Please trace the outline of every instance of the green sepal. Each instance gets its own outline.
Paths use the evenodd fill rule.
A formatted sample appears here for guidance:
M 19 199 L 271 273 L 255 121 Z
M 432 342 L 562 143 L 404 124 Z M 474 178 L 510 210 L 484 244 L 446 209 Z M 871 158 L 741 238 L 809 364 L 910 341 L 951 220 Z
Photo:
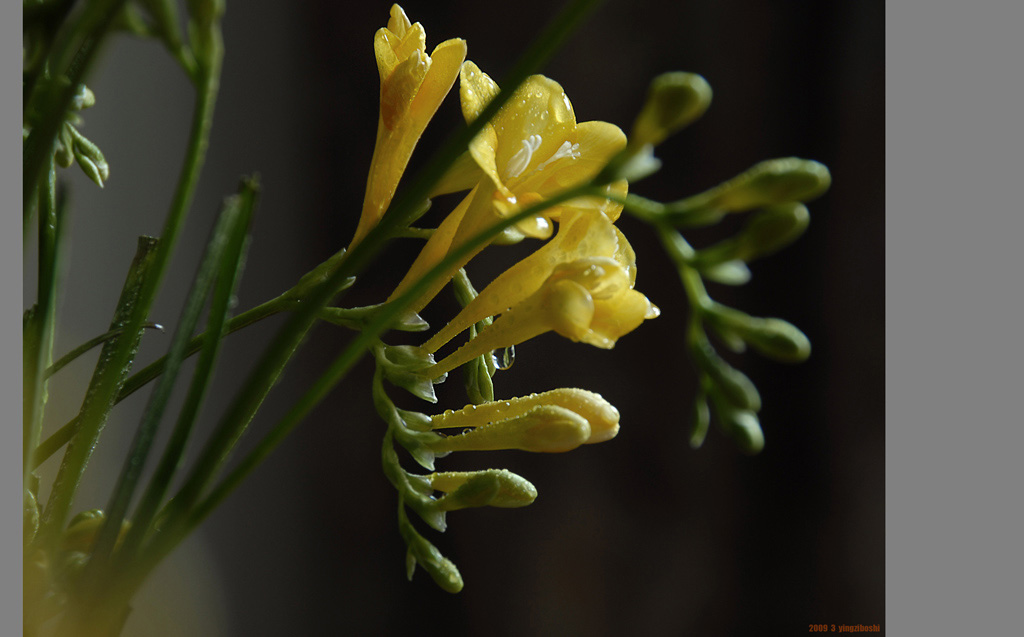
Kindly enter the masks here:
M 391 383 L 408 391 L 418 398 L 435 404 L 437 400 L 433 386 L 435 382 L 425 376 L 421 372 L 434 364 L 434 357 L 420 347 L 404 345 L 398 346 L 384 345 L 377 358 L 385 377 Z
M 313 289 L 327 281 L 343 262 L 346 257 L 346 250 L 343 248 L 315 267 L 300 278 L 296 285 L 286 292 L 282 297 L 301 302 L 312 293 Z M 355 283 L 355 277 L 347 277 L 340 282 L 338 292 L 345 290 Z

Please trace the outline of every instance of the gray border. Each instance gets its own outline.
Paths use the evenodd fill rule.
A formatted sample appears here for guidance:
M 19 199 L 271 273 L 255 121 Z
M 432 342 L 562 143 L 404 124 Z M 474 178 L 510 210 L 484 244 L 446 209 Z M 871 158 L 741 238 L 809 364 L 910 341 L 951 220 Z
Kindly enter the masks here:
M 1018 29 L 1024 22 L 1024 2 L 887 2 L 887 454 L 887 633 L 895 635 L 1018 634 L 1020 605 L 1024 567 L 1019 544 L 1022 481 L 1017 456 L 1024 445 L 1019 407 L 1024 356 L 1024 338 L 1020 334 L 1022 262 L 1020 244 L 1024 229 L 1020 191 L 1024 128 L 1019 119 L 1022 98 L 1020 61 L 1024 56 Z
M 3 327 L 0 339 L 0 360 L 3 360 L 0 403 L 12 409 L 0 430 L 0 485 L 3 485 L 0 508 L 5 514 L 0 516 L 0 581 L 0 632 L 11 635 L 20 634 L 22 621 L 21 572 L 21 549 L 22 527 L 21 516 L 11 514 L 21 509 L 21 417 L 12 418 L 14 406 L 21 404 L 21 304 L 8 303 L 3 306 Z M 20 122 L 22 109 L 19 99 L 22 91 L 16 90 L 21 56 L 17 46 L 20 41 L 17 31 L 21 24 L 21 6 L 3 1 L 0 5 L 0 62 L 5 89 L 0 92 L 0 116 L 5 124 L 3 163 L 0 167 L 0 189 L 9 205 L 0 218 L 0 276 L 7 297 L 21 296 L 22 260 L 21 227 L 13 207 L 14 199 L 21 200 L 22 171 L 19 151 L 21 144 L 14 139 L 20 130 L 16 125 L 15 118 Z

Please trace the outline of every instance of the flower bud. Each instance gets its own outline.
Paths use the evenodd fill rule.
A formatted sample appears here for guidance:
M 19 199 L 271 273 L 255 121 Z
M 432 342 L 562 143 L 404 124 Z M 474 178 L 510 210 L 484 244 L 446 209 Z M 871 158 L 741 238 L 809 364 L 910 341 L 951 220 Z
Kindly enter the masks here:
M 569 451 L 588 441 L 591 434 L 590 424 L 583 417 L 567 409 L 552 405 L 542 405 L 518 416 L 480 426 L 460 434 L 443 438 L 430 445 L 433 450 L 439 452 L 451 451 L 520 449 L 524 451 L 553 453 Z
M 655 146 L 661 143 L 667 136 L 680 130 L 701 116 L 710 105 L 712 94 L 711 88 L 704 78 L 696 74 L 680 72 L 669 72 L 658 76 L 652 82 L 648 91 L 647 99 L 634 123 L 633 129 L 629 139 L 631 145 L 638 148 L 647 145 Z
M 736 407 L 712 391 L 716 417 L 726 434 L 733 438 L 744 452 L 752 455 L 760 452 L 764 446 L 764 437 L 756 414 L 750 410 Z
M 774 204 L 811 200 L 820 195 L 829 187 L 831 179 L 828 169 L 823 165 L 815 161 L 796 158 L 781 158 L 762 162 L 736 177 L 697 197 L 701 207 L 732 212 L 740 212 Z
M 752 381 L 744 374 L 730 365 L 716 353 L 709 343 L 705 341 L 692 349 L 694 359 L 700 370 L 704 372 L 729 402 L 739 408 L 754 411 L 759 411 L 761 404 L 760 395 Z
M 713 327 L 723 333 L 728 333 L 743 340 L 764 356 L 783 362 L 801 362 L 810 355 L 811 345 L 809 340 L 797 327 L 786 321 L 776 318 L 761 318 L 750 316 L 740 311 L 715 303 L 707 310 L 707 316 Z
M 101 188 L 109 178 L 109 166 L 99 148 L 92 142 L 86 138 L 76 129 L 72 125 L 67 127 L 72 137 L 72 151 L 77 162 L 85 174 Z
M 93 509 L 77 514 L 70 522 L 62 537 L 61 544 L 62 550 L 89 553 L 92 549 L 96 537 L 106 520 L 105 513 L 99 509 Z M 130 525 L 129 520 L 123 520 L 119 534 L 118 543 L 122 540 Z
M 484 471 L 435 473 L 427 477 L 432 487 L 447 494 L 437 501 L 441 508 L 446 511 L 475 507 L 489 506 L 503 508 L 516 508 L 530 505 L 537 496 L 537 490 L 530 482 L 515 474 L 503 469 L 489 469 Z
M 510 419 L 524 414 L 538 407 L 545 406 L 556 406 L 569 410 L 586 420 L 590 428 L 590 436 L 584 443 L 591 444 L 607 441 L 616 436 L 618 432 L 620 415 L 617 409 L 597 393 L 577 388 L 560 388 L 542 393 L 476 405 L 469 405 L 458 411 L 448 410 L 431 418 L 433 429 L 468 427 Z
M 407 546 L 407 576 L 411 581 L 416 563 L 420 565 L 443 590 L 450 593 L 458 593 L 463 587 L 463 581 L 457 567 L 448 559 L 443 556 L 437 548 L 424 538 L 413 531 L 408 533 L 402 533 L 406 536 Z
M 808 209 L 801 203 L 787 203 L 768 207 L 762 212 L 753 215 L 738 236 L 743 260 L 747 261 L 774 253 L 793 242 L 805 232 L 810 220 Z

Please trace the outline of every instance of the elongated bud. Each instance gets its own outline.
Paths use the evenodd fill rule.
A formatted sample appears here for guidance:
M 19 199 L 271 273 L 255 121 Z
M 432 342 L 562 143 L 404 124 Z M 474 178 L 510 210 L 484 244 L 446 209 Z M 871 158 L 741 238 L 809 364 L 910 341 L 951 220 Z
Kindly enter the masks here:
M 805 232 L 811 219 L 807 207 L 799 203 L 787 203 L 768 207 L 762 212 L 753 215 L 738 237 L 742 251 L 742 259 L 747 261 L 774 253 L 793 242 Z
M 830 173 L 825 166 L 815 161 L 796 158 L 781 158 L 762 162 L 736 177 L 696 197 L 701 207 L 730 212 L 739 212 L 776 204 L 811 200 L 826 191 L 831 181 Z M 692 200 L 689 205 L 695 205 Z
M 502 469 L 488 469 L 488 470 L 469 472 L 446 472 L 433 474 L 427 477 L 432 487 L 447 494 L 438 501 L 441 508 L 447 511 L 473 507 L 489 506 L 503 508 L 516 508 L 530 505 L 537 498 L 537 490 L 529 481 L 509 471 Z
M 726 434 L 734 440 L 744 452 L 752 455 L 760 452 L 764 446 L 764 436 L 757 415 L 751 410 L 738 407 L 733 404 L 720 393 L 712 389 L 710 393 L 714 406 L 715 415 Z
M 540 406 L 558 406 L 574 412 L 587 421 L 590 428 L 590 437 L 584 442 L 591 444 L 607 441 L 616 436 L 619 430 L 620 413 L 615 407 L 597 393 L 577 388 L 561 388 L 506 400 L 496 401 L 478 405 L 469 405 L 458 411 L 448 411 L 431 417 L 433 429 L 473 427 L 521 416 Z
M 730 365 L 716 353 L 708 343 L 704 342 L 692 348 L 694 359 L 698 366 L 731 403 L 737 407 L 757 412 L 761 406 L 760 396 L 753 382 L 744 374 Z
M 707 317 L 713 326 L 724 334 L 731 334 L 741 339 L 763 355 L 781 362 L 801 362 L 810 355 L 811 347 L 809 339 L 796 327 L 790 323 L 778 318 L 764 318 L 754 317 L 715 302 L 707 311 Z
M 109 177 L 109 166 L 99 148 L 92 142 L 86 138 L 72 126 L 66 127 L 72 138 L 72 151 L 78 164 L 88 177 L 102 188 Z
M 515 417 L 483 425 L 460 434 L 444 438 L 432 444 L 431 448 L 436 451 L 451 451 L 516 449 L 525 451 L 554 453 L 569 451 L 586 442 L 590 437 L 591 431 L 589 423 L 581 416 L 567 409 L 552 405 L 542 405 Z
M 407 542 L 407 576 L 411 581 L 416 563 L 420 565 L 443 590 L 450 593 L 458 593 L 463 587 L 463 581 L 455 564 L 443 556 L 437 548 L 424 538 L 413 531 L 407 534 L 404 529 L 399 527 Z
M 645 104 L 634 123 L 632 132 L 629 138 L 630 144 L 636 146 L 650 145 L 655 146 L 661 143 L 667 136 L 680 130 L 700 117 L 710 105 L 712 94 L 711 88 L 704 78 L 696 74 L 681 72 L 670 72 L 657 76 L 651 83 Z

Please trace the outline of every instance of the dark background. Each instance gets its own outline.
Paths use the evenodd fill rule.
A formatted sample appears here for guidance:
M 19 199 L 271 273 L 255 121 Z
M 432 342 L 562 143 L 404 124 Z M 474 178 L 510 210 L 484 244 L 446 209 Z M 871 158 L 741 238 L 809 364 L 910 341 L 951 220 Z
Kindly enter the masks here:
M 207 616 L 208 627 L 181 630 L 243 635 L 400 634 L 444 629 L 454 634 L 693 634 L 806 634 L 811 623 L 884 624 L 883 111 L 883 2 L 680 2 L 635 0 L 602 5 L 543 71 L 563 85 L 579 120 L 608 120 L 628 130 L 652 76 L 667 70 L 697 71 L 709 81 L 716 95 L 705 117 L 657 149 L 665 168 L 631 190 L 665 202 L 709 188 L 765 158 L 795 156 L 819 160 L 833 172 L 832 190 L 812 204 L 809 233 L 786 251 L 752 265 L 753 280 L 743 288 L 708 287 L 713 297 L 753 314 L 784 317 L 805 330 L 815 347 L 809 362 L 790 367 L 747 354 L 732 360 L 756 382 L 766 403 L 760 415 L 767 442 L 760 456 L 746 457 L 714 427 L 700 451 L 687 447 L 689 413 L 695 380 L 682 343 L 687 309 L 677 277 L 648 228 L 625 217 L 619 224 L 638 253 L 638 287 L 664 312 L 605 352 L 548 334 L 520 346 L 514 368 L 495 377 L 501 398 L 570 385 L 599 391 L 623 413 L 617 439 L 562 455 L 464 454 L 439 462 L 439 469 L 505 467 L 532 480 L 541 495 L 523 510 L 471 510 L 450 514 L 447 533 L 423 532 L 460 567 L 467 588 L 456 597 L 442 592 L 419 570 L 411 584 L 404 579 L 404 547 L 395 523 L 395 493 L 378 468 L 383 428 L 369 404 L 369 365 L 365 361 L 162 569 L 149 596 L 172 601 L 161 585 L 185 592 L 164 620 L 168 632 Z M 231 2 L 224 22 L 227 57 L 207 169 L 154 319 L 172 325 L 217 206 L 241 174 L 259 170 L 265 188 L 238 304 L 244 310 L 278 293 L 348 241 L 356 224 L 376 127 L 378 78 L 372 51 L 372 34 L 387 22 L 389 4 Z M 184 147 L 192 90 L 159 46 L 122 37 L 113 43 L 90 85 L 98 97 L 82 131 L 101 146 L 111 163 L 111 181 L 101 192 L 74 174 L 74 236 L 57 355 L 105 329 L 138 234 L 159 232 Z M 470 58 L 498 81 L 555 10 L 536 0 L 504 5 L 461 2 L 405 2 L 408 17 L 425 25 L 429 49 L 450 36 L 467 39 Z M 350 335 L 327 326 L 316 329 L 254 423 L 250 442 L 274 423 L 344 345 Z M 279 321 L 272 320 L 230 338 L 204 424 L 210 427 Z M 411 261 L 407 239 L 345 299 L 352 303 L 379 302 Z M 118 461 L 115 439 L 128 437 L 139 396 L 115 412 L 98 464 Z M 480 286 L 515 258 L 515 250 L 497 248 L 472 264 L 469 273 Z M 423 152 L 461 122 L 456 99 L 449 100 L 420 144 Z M 113 479 L 101 476 L 82 495 L 82 509 L 103 505 Z M 434 324 L 448 319 L 456 307 L 446 291 L 423 315 Z M 440 387 L 441 408 L 462 406 L 461 388 L 454 381 Z M 144 346 L 143 359 L 162 353 L 170 337 L 153 336 Z M 441 199 L 423 223 L 438 222 L 452 203 Z M 699 246 L 722 235 L 712 230 L 691 234 Z

